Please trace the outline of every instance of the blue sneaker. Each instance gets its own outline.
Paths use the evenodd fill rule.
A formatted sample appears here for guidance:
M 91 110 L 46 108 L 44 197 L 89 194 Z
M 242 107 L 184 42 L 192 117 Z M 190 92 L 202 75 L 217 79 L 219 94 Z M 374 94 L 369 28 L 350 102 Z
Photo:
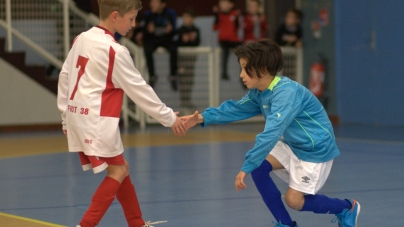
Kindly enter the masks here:
M 293 224 L 294 222 L 294 226 L 288 226 L 281 223 L 273 222 L 273 224 L 277 224 L 273 227 L 298 227 L 297 223 L 294 221 Z
M 351 209 L 344 209 L 341 213 L 336 215 L 336 216 L 338 220 L 338 227 L 357 227 L 357 222 L 358 216 L 360 212 L 360 205 L 357 201 L 352 199 L 348 199 L 348 200 L 352 205 Z M 336 220 L 332 221 L 335 222 Z

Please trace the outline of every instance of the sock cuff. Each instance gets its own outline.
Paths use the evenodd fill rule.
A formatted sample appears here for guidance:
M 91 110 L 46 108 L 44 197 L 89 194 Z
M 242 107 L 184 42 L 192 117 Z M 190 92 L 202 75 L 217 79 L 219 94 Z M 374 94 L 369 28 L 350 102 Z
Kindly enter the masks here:
M 121 184 L 123 185 L 126 184 L 130 183 L 131 185 L 131 181 L 130 176 L 131 175 L 126 176 L 123 180 Z
M 120 186 L 117 192 L 117 194 L 116 196 L 118 200 L 122 197 L 123 194 L 125 194 L 125 192 L 134 190 L 134 186 L 132 182 L 131 181 L 129 174 L 127 177 L 125 177 Z
M 108 176 L 106 176 L 102 182 L 100 186 L 101 187 L 105 190 L 106 190 L 116 193 L 116 192 L 119 188 L 121 185 L 122 184 L 118 181 Z
M 262 163 L 261 165 L 269 172 L 271 172 L 273 169 L 272 165 L 269 161 L 265 159 Z
M 272 165 L 271 164 L 268 160 L 265 159 L 258 168 L 257 168 L 253 171 L 252 172 L 253 175 L 257 174 L 257 172 L 264 172 L 265 174 L 265 175 L 272 171 L 273 169 Z

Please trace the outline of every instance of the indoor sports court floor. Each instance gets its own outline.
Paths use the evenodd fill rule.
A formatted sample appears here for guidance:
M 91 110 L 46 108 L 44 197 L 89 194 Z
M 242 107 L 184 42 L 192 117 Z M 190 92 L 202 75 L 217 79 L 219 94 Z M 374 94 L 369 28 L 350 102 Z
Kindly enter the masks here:
M 263 124 L 239 124 L 191 130 L 185 138 L 176 138 L 165 129 L 155 126 L 150 127 L 144 132 L 131 132 L 123 135 L 123 140 L 126 147 L 125 155 L 131 166 L 130 172 L 136 188 L 143 212 L 144 219 L 154 221 L 168 220 L 167 223 L 156 225 L 156 227 L 203 227 L 209 226 L 242 227 L 248 226 L 257 227 L 272 226 L 273 218 L 262 201 L 249 176 L 246 182 L 249 188 L 241 192 L 237 192 L 233 185 L 235 177 L 241 167 L 244 155 L 254 144 L 254 136 L 263 128 Z M 103 178 L 104 174 L 95 175 L 91 172 L 82 172 L 77 155 L 66 152 L 66 141 L 60 131 L 41 133 L 0 133 L 0 227 L 18 227 L 75 226 L 88 206 L 93 192 Z M 321 192 L 333 197 L 358 199 L 362 207 L 359 219 L 359 226 L 377 227 L 402 226 L 404 203 L 404 127 L 377 127 L 344 125 L 335 128 L 338 144 L 342 154 L 335 161 L 330 177 Z M 316 215 L 312 213 L 291 211 L 291 216 L 298 221 L 300 227 L 317 227 L 338 226 L 331 222 L 333 215 Z M 126 223 L 119 204 L 115 201 L 107 212 L 99 226 L 104 227 L 124 227 Z M 275 180 L 281 191 L 285 190 L 287 185 L 274 176 Z

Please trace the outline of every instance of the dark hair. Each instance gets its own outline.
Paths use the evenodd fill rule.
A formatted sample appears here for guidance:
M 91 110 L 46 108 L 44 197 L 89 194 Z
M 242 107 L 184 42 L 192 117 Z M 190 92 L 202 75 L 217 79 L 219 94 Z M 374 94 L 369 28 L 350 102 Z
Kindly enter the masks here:
M 289 13 L 289 12 L 294 14 L 298 19 L 302 20 L 304 15 L 303 15 L 302 11 L 301 11 L 297 9 L 290 9 L 286 12 Z
M 235 3 L 237 1 L 233 0 L 226 0 L 232 3 Z M 220 1 L 221 0 L 219 0 L 219 1 Z
M 194 18 L 195 18 L 197 14 L 196 15 L 196 11 L 192 8 L 186 8 L 183 12 L 183 14 L 187 14 Z
M 259 0 L 250 0 L 250 2 L 254 2 L 258 3 L 259 6 L 261 6 L 261 1 Z
M 277 74 L 283 67 L 283 55 L 281 49 L 278 44 L 274 41 L 270 39 L 263 39 L 256 42 L 253 42 L 239 46 L 235 48 L 235 53 L 239 60 L 243 58 L 247 60 L 247 65 L 244 67 L 249 77 L 254 78 L 252 77 L 262 78 L 261 74 L 266 71 L 273 76 Z

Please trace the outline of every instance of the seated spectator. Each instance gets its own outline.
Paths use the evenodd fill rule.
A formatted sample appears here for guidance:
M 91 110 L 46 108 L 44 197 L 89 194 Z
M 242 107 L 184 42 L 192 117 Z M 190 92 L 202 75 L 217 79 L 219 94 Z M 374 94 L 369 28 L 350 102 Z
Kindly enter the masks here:
M 143 39 L 144 51 L 149 74 L 149 82 L 150 86 L 154 87 L 157 81 L 157 76 L 155 72 L 153 54 L 158 47 L 164 47 L 170 54 L 170 74 L 168 78 L 171 86 L 172 90 L 177 90 L 177 56 L 178 58 L 177 46 L 173 39 L 176 29 L 176 15 L 174 10 L 167 8 L 167 0 L 150 0 L 150 10 L 145 13 L 144 20 Z
M 285 19 L 285 23 L 280 26 L 277 31 L 276 36 L 276 42 L 281 46 L 285 46 L 302 47 L 302 38 L 303 34 L 301 26 L 301 21 L 303 16 L 302 12 L 296 9 L 292 9 L 287 12 Z
M 143 46 L 143 29 L 142 22 L 142 18 L 140 15 L 136 17 L 136 23 L 135 27 L 130 30 L 126 37 L 136 44 L 137 45 L 141 47 Z
M 194 72 L 196 57 L 198 56 L 194 55 L 180 56 L 179 57 L 179 66 L 178 70 L 179 80 L 180 102 L 181 108 L 185 108 L 195 110 L 195 106 L 191 103 L 192 89 L 194 82 Z M 200 45 L 200 31 L 194 24 L 196 14 L 193 9 L 187 9 L 182 13 L 183 25 L 177 30 L 178 38 L 178 46 L 190 47 L 194 47 Z

